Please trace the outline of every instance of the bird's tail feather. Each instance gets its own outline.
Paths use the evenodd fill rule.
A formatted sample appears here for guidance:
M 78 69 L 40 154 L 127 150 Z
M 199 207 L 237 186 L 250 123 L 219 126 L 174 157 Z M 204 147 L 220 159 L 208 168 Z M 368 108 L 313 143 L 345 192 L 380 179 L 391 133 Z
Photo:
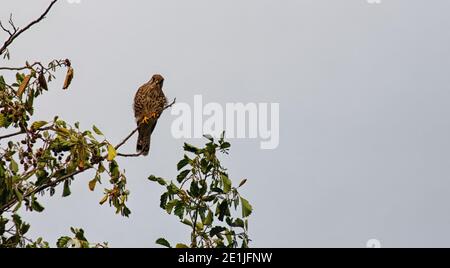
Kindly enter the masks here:
M 151 126 L 147 124 L 141 124 L 141 125 L 138 130 L 139 135 L 138 136 L 137 144 L 136 148 L 137 152 L 141 152 L 144 155 L 148 155 L 150 147 L 151 135 Z

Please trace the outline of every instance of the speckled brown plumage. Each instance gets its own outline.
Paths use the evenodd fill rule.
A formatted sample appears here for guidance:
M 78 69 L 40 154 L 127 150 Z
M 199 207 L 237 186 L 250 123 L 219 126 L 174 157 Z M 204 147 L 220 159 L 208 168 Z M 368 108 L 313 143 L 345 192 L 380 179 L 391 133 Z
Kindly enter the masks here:
M 134 112 L 136 121 L 139 127 L 138 132 L 139 133 L 136 150 L 147 156 L 150 148 L 150 141 L 151 135 L 156 125 L 157 121 L 167 104 L 167 100 L 162 90 L 164 79 L 160 74 L 154 74 L 150 81 L 141 86 L 136 93 L 134 100 Z

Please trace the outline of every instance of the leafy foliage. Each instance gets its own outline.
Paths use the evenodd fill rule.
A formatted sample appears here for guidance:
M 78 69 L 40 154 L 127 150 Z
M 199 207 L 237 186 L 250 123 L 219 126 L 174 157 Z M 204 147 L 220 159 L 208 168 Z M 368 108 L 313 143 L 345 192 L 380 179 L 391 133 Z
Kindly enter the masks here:
M 250 240 L 248 236 L 248 218 L 253 210 L 249 202 L 240 195 L 237 189 L 245 184 L 246 180 L 241 181 L 238 187 L 234 187 L 226 169 L 221 164 L 217 154 L 228 154 L 230 145 L 222 136 L 217 142 L 210 136 L 204 136 L 209 140 L 203 148 L 198 148 L 185 142 L 184 150 L 187 154 L 178 162 L 177 167 L 179 174 L 174 181 L 168 181 L 162 178 L 151 175 L 148 179 L 166 188 L 160 199 L 160 207 L 170 214 L 174 214 L 180 221 L 191 229 L 190 247 L 203 247 L 207 248 L 224 247 L 247 247 Z M 155 243 L 167 247 L 171 247 L 170 243 L 164 238 L 159 238 Z M 234 215 L 239 206 L 242 212 L 242 217 Z M 187 245 L 180 243 L 175 246 L 179 248 L 188 247 Z
M 107 248 L 108 244 L 106 242 L 99 244 L 101 243 L 97 243 L 95 244 L 89 243 L 84 234 L 84 230 L 71 227 L 70 229 L 73 235 L 73 237 L 65 236 L 60 237 L 57 242 L 57 247 L 60 248 Z
M 38 200 L 40 196 L 46 194 L 53 196 L 60 187 L 63 198 L 71 195 L 71 184 L 77 174 L 90 170 L 95 170 L 95 176 L 88 184 L 90 190 L 94 190 L 105 176 L 109 179 L 110 186 L 104 189 L 105 194 L 100 203 L 108 202 L 115 208 L 115 212 L 128 217 L 131 212 L 126 203 L 129 193 L 126 187 L 126 178 L 115 159 L 117 155 L 116 148 L 105 138 L 100 130 L 95 126 L 91 130 L 81 130 L 78 121 L 72 125 L 57 116 L 50 120 L 32 120 L 35 109 L 35 100 L 44 94 L 49 88 L 49 83 L 53 80 L 58 69 L 66 67 L 71 71 L 67 73 L 73 77 L 73 69 L 68 59 L 51 61 L 46 67 L 38 62 L 18 68 L 0 68 L 0 69 L 26 71 L 16 73 L 13 81 L 7 81 L 4 75 L 0 75 L 0 142 L 0 247 L 46 247 L 49 245 L 41 239 L 32 241 L 25 236 L 30 226 L 22 221 L 19 215 L 19 209 L 23 207 L 29 211 L 42 212 L 45 208 Z M 71 79 L 66 78 L 65 87 L 69 87 Z

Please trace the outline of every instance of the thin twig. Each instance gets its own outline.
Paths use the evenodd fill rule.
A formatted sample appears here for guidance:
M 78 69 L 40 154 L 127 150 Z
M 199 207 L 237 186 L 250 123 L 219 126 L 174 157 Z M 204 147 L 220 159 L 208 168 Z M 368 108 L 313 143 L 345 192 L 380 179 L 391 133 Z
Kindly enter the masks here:
M 31 68 L 37 65 L 40 66 L 42 70 L 47 70 L 47 69 L 43 67 L 43 65 L 39 62 L 34 62 L 33 64 L 21 67 L 0 67 L 0 70 L 4 70 L 17 71 L 28 69 L 33 69 Z
M 11 137 L 25 133 L 23 130 L 20 130 L 20 131 L 13 133 L 2 136 L 0 136 L 0 140 L 3 139 Z
M 142 155 L 142 150 L 141 152 L 133 154 L 125 154 L 119 153 L 116 155 L 123 157 L 138 157 Z
M 14 14 L 10 13 L 9 23 L 12 27 L 13 28 L 13 32 L 15 33 L 19 30 L 18 29 L 15 25 L 13 21 L 13 15 Z
M 11 36 L 14 34 L 12 33 L 6 28 L 5 28 L 1 22 L 0 20 L 0 26 L 2 30 L 6 32 Z
M 35 20 L 30 23 L 22 29 L 17 28 L 12 21 L 12 15 L 11 13 L 10 19 L 10 23 L 14 30 L 14 33 L 6 40 L 4 44 L 0 49 L 0 55 L 2 55 L 7 49 L 10 44 L 20 35 L 24 32 L 31 28 L 34 25 L 38 23 L 45 18 L 45 17 L 48 13 L 52 7 L 58 0 L 53 0 L 41 16 Z
M 8 138 L 22 134 L 24 134 L 28 132 L 32 132 L 32 130 L 28 129 L 27 129 L 24 127 L 22 127 L 22 130 L 12 133 L 2 136 L 0 136 L 0 140 Z M 45 127 L 33 130 L 34 131 L 43 131 L 53 129 L 53 126 L 47 126 L 49 127 Z

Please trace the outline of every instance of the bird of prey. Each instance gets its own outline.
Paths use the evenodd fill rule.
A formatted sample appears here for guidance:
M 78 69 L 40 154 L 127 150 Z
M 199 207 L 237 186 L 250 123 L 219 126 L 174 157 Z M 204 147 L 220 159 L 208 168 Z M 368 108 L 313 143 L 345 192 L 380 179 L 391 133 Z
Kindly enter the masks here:
M 136 122 L 138 126 L 138 137 L 136 151 L 144 155 L 148 155 L 150 147 L 150 141 L 151 135 L 157 123 L 157 121 L 167 104 L 167 100 L 162 90 L 164 79 L 161 75 L 155 73 L 150 80 L 139 88 L 136 93 L 134 99 L 134 111 Z

